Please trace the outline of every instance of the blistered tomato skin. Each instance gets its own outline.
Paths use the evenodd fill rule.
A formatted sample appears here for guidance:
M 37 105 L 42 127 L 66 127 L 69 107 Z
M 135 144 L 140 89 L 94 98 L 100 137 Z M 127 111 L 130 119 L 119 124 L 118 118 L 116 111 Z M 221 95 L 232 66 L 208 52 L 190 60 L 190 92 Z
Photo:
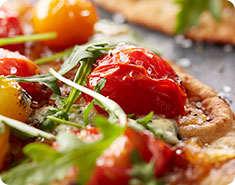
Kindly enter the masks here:
M 92 177 L 88 184 L 89 185 L 121 185 L 119 184 L 125 185 L 129 184 L 130 177 L 129 173 L 132 168 L 131 159 L 131 153 L 133 150 L 137 150 L 141 156 L 146 162 L 150 162 L 151 159 L 155 161 L 155 171 L 154 173 L 156 177 L 162 176 L 166 172 L 168 163 L 170 160 L 172 155 L 172 151 L 161 141 L 155 139 L 153 135 L 143 132 L 136 131 L 128 127 L 125 134 L 116 139 L 111 145 L 97 160 L 95 169 Z
M 76 44 L 82 44 L 88 41 L 91 36 L 93 35 L 94 31 L 94 25 L 98 19 L 97 13 L 93 5 L 90 0 L 40 0 L 36 5 L 34 9 L 33 22 L 35 32 L 40 33 L 53 32 L 57 32 L 58 36 L 57 39 L 51 40 L 44 43 L 48 45 L 57 48 L 63 48 L 75 45 Z
M 6 37 L 10 37 L 18 35 L 22 35 L 23 33 L 23 31 L 19 20 L 18 15 L 13 12 L 2 7 L 0 7 L 0 38 Z M 8 49 L 12 51 L 21 50 L 23 46 L 22 44 L 18 44 L 14 45 L 4 46 L 5 49 Z
M 186 99 L 186 94 L 179 78 L 177 75 L 168 63 L 159 57 L 143 48 L 127 45 L 123 46 L 119 46 L 99 61 L 98 60 L 98 65 L 89 76 L 87 84 L 90 89 L 93 89 L 100 79 L 106 78 L 106 82 L 105 87 L 101 90 L 101 94 L 117 102 L 124 110 L 128 114 L 145 115 L 152 111 L 157 114 L 165 115 L 166 117 L 173 118 L 177 117 L 179 115 L 185 115 L 184 107 Z M 87 97 L 88 101 L 90 101 L 91 97 Z
M 30 107 L 31 101 L 30 99 L 22 88 L 16 81 L 9 79 L 4 79 L 0 80 L 0 115 L 3 115 L 8 117 L 14 119 L 24 122 L 26 122 L 27 121 L 31 111 Z M 5 124 L 4 127 L 3 133 L 0 132 L 0 171 L 3 166 L 5 156 L 9 148 L 9 136 L 10 134 L 9 129 Z
M 7 50 L 3 49 L 0 49 L 0 75 L 7 76 L 11 76 L 11 75 L 15 76 L 26 77 L 35 75 L 39 73 L 39 69 L 38 66 L 27 58 L 21 55 L 17 52 L 11 52 Z M 52 93 L 42 85 L 38 83 L 26 83 L 20 82 L 20 84 L 27 92 L 31 96 L 33 100 L 39 101 L 49 97 Z
M 22 88 L 16 81 L 9 79 L 2 79 L 0 82 L 0 105 L 1 103 L 0 110 L 0 115 L 2 115 L 24 122 L 26 122 L 29 116 L 30 112 L 30 106 L 31 100 Z

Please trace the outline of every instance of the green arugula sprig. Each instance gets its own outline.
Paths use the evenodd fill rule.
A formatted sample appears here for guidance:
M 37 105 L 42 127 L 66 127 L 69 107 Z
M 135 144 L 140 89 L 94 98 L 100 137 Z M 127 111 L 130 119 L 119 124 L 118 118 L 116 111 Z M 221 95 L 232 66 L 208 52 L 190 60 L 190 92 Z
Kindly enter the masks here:
M 80 65 L 74 79 L 74 82 L 80 85 L 85 85 L 87 78 L 91 71 L 94 63 L 95 63 L 96 59 L 108 53 L 109 50 L 114 48 L 105 43 L 95 43 L 91 44 L 87 44 L 82 46 L 75 46 L 74 50 L 70 56 L 61 67 L 61 69 L 57 72 L 61 75 L 65 74 L 79 64 L 81 64 Z M 56 125 L 56 123 L 64 123 L 65 124 L 69 122 L 64 122 L 62 121 L 65 120 L 69 121 L 68 120 L 68 113 L 74 103 L 78 98 L 80 96 L 81 92 L 75 88 L 72 88 L 68 98 L 66 100 L 63 107 L 58 109 L 54 114 L 50 115 L 49 119 L 44 120 L 42 124 L 42 128 L 46 130 L 52 130 Z M 56 79 L 52 76 L 49 77 L 55 80 Z
M 22 133 L 24 136 L 29 137 L 42 137 L 48 139 L 55 139 L 55 136 L 51 134 L 47 133 L 33 127 L 19 121 L 6 117 L 2 115 L 0 115 L 0 131 L 3 127 L 3 123 L 7 125 L 11 128 L 17 131 L 18 132 Z M 0 132 L 1 134 L 1 130 Z
M 89 115 L 94 105 L 94 104 L 98 104 L 95 100 L 95 99 L 91 101 L 87 107 L 84 112 L 84 126 L 88 125 L 89 123 Z M 103 79 L 99 80 L 97 84 L 93 90 L 98 93 L 100 93 L 100 92 L 103 88 L 105 86 L 106 80 L 104 77 Z
M 221 1 L 219 0 L 175 0 L 175 4 L 176 3 L 181 5 L 181 9 L 177 16 L 177 24 L 175 28 L 175 33 L 177 34 L 186 32 L 189 28 L 197 24 L 200 16 L 204 11 L 210 11 L 213 16 L 216 20 L 219 20 L 220 19 L 221 9 Z
M 91 43 L 80 46 L 76 46 L 73 50 L 72 54 L 70 56 L 63 64 L 58 72 L 61 75 L 65 75 L 80 63 L 83 61 L 83 63 L 88 60 L 92 61 L 99 57 L 100 55 L 104 55 L 110 48 L 107 45 L 107 43 L 100 42 L 100 43 Z M 6 78 L 11 78 L 19 82 L 38 82 L 43 84 L 47 86 L 56 94 L 60 95 L 60 90 L 55 78 L 50 74 L 45 74 L 41 75 L 37 75 L 28 77 L 23 77 L 9 76 Z M 86 70 L 82 71 L 85 72 L 85 71 Z
M 156 179 L 154 174 L 155 168 L 155 162 L 153 161 L 149 161 L 151 162 L 147 163 L 143 160 L 138 151 L 134 150 L 131 154 L 131 158 L 132 168 L 129 173 L 132 177 L 130 181 L 129 182 L 130 185 L 162 185 L 166 184 L 165 180 L 161 179 Z
M 12 37 L 4 38 L 0 38 L 0 46 L 3 46 L 13 44 L 18 44 L 27 42 L 32 41 L 39 41 L 55 39 L 57 37 L 57 33 L 56 32 L 52 32 L 52 33 L 34 34 L 30 35 L 21 35 Z
M 56 151 L 47 145 L 44 144 L 34 143 L 27 145 L 24 149 L 24 153 L 30 158 L 32 162 L 22 164 L 1 175 L 2 180 L 7 184 L 12 185 L 24 185 L 28 184 L 43 185 L 47 185 L 54 181 L 54 180 L 63 179 L 68 169 L 73 166 L 77 166 L 80 170 L 79 171 L 78 184 L 85 184 L 89 179 L 92 173 L 95 164 L 96 158 L 100 156 L 107 147 L 119 136 L 124 132 L 124 128 L 117 124 L 113 124 L 108 122 L 105 118 L 101 117 L 96 117 L 94 122 L 101 132 L 102 136 L 102 139 L 96 142 L 90 143 L 86 143 L 72 135 L 73 134 L 64 133 L 56 137 L 60 150 Z
M 117 117 L 114 119 L 110 119 L 110 123 L 107 119 L 99 116 L 95 118 L 94 123 L 100 130 L 103 135 L 102 140 L 92 143 L 86 143 L 78 139 L 71 134 L 65 133 L 56 137 L 58 143 L 60 147 L 60 151 L 55 151 L 48 146 L 47 145 L 35 143 L 27 145 L 24 149 L 24 153 L 33 161 L 31 162 L 20 165 L 5 173 L 1 177 L 5 183 L 13 185 L 24 185 L 28 183 L 31 183 L 39 185 L 46 185 L 57 179 L 63 178 L 69 167 L 76 165 L 80 169 L 79 172 L 78 183 L 85 184 L 92 173 L 96 158 L 100 156 L 107 147 L 119 136 L 124 133 L 127 122 L 127 118 L 120 106 L 113 101 L 87 88 L 77 84 L 63 77 L 52 69 L 50 69 L 50 73 L 58 79 L 65 83 L 94 98 L 109 112 L 111 118 Z M 45 178 L 49 173 L 49 177 Z M 116 124 L 118 120 L 119 124 Z
M 109 121 L 112 123 L 116 123 L 114 122 L 118 121 L 120 125 L 125 126 L 127 123 L 127 116 L 118 104 L 112 100 L 108 98 L 103 96 L 100 94 L 85 87 L 75 83 L 70 80 L 65 78 L 51 68 L 49 71 L 54 76 L 59 80 L 72 87 L 94 98 L 98 104 L 100 104 L 109 114 Z

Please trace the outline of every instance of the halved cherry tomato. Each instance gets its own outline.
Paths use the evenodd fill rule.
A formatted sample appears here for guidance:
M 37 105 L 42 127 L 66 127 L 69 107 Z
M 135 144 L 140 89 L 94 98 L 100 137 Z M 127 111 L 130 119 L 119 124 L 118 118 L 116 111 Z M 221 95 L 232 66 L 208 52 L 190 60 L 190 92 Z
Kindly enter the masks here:
M 9 10 L 2 7 L 0 7 L 0 38 L 6 37 L 10 37 L 18 35 L 22 35 L 23 33 L 18 16 L 13 12 Z M 16 44 L 12 45 L 4 46 L 5 49 L 8 49 L 13 51 L 20 50 L 21 52 L 23 45 L 21 44 Z
M 93 89 L 100 79 L 106 78 L 106 82 L 105 87 L 101 90 L 101 94 L 117 102 L 124 110 L 128 114 L 136 113 L 134 115 L 145 115 L 152 111 L 157 114 L 161 114 L 173 119 L 179 115 L 185 115 L 184 107 L 186 99 L 186 94 L 178 76 L 167 62 L 158 56 L 143 48 L 130 45 L 121 45 L 97 62 L 97 66 L 88 77 L 87 87 Z M 87 100 L 90 102 L 91 98 L 87 96 Z
M 158 140 L 152 135 L 147 132 L 141 132 L 134 130 L 128 127 L 125 134 L 116 139 L 111 145 L 102 155 L 102 156 L 97 159 L 96 166 L 91 179 L 88 183 L 88 185 L 128 185 L 128 182 L 130 179 L 129 171 L 132 169 L 131 160 L 131 153 L 133 150 L 137 150 L 143 159 L 147 162 L 151 160 L 155 161 L 155 171 L 154 173 L 156 177 L 162 176 L 166 172 L 168 163 L 171 158 L 172 152 L 163 142 Z
M 7 76 L 11 75 L 16 76 L 24 77 L 31 76 L 35 75 L 39 73 L 39 69 L 38 66 L 27 58 L 17 52 L 11 52 L 7 50 L 1 49 L 0 50 L 0 75 Z M 51 91 L 46 88 L 42 85 L 38 83 L 20 83 L 21 86 L 29 93 L 33 100 L 39 101 L 49 97 L 51 95 Z
M 35 5 L 34 12 L 33 21 L 35 32 L 39 33 L 52 32 L 57 32 L 58 34 L 57 39 L 51 40 L 44 43 L 52 47 L 63 48 L 68 47 L 77 44 L 82 44 L 88 41 L 91 36 L 93 35 L 94 31 L 94 25 L 98 18 L 95 8 L 90 0 L 41 0 Z

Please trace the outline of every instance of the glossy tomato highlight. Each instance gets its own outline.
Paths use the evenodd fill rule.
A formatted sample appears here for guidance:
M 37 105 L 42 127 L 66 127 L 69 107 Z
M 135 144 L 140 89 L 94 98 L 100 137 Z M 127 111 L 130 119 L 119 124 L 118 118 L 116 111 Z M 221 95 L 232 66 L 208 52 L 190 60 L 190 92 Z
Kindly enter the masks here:
M 169 64 L 163 59 L 149 51 L 143 48 L 130 45 L 120 45 L 97 62 L 97 66 L 91 73 L 88 78 L 87 86 L 92 90 L 100 79 L 106 78 L 106 82 L 105 87 L 101 90 L 101 94 L 117 102 L 124 110 L 128 114 L 145 115 L 152 111 L 157 114 L 160 114 L 173 119 L 179 115 L 185 115 L 184 107 L 186 99 L 186 94 L 178 76 Z M 88 101 L 90 101 L 91 97 L 87 97 Z
M 151 160 L 155 162 L 154 170 L 155 177 L 159 177 L 163 175 L 167 171 L 167 167 L 172 155 L 172 152 L 170 148 L 166 146 L 164 142 L 158 140 L 151 134 L 147 132 L 143 132 L 137 131 L 131 128 L 127 128 L 125 134 L 117 138 L 111 145 L 97 160 L 95 169 L 92 177 L 88 184 L 89 185 L 128 185 L 131 178 L 129 173 L 132 168 L 131 159 L 131 154 L 134 150 L 138 151 L 140 155 L 147 163 Z
M 76 44 L 82 44 L 88 41 L 91 36 L 93 35 L 94 31 L 94 25 L 98 19 L 98 15 L 94 6 L 90 0 L 41 0 L 35 5 L 34 9 L 33 22 L 34 28 L 36 33 L 57 32 L 58 36 L 56 39 L 44 42 L 49 46 L 59 48 L 64 48 L 72 46 Z
M 0 49 L 0 75 L 7 76 L 17 76 L 24 77 L 33 76 L 39 73 L 39 69 L 38 66 L 27 58 L 17 52 L 12 52 L 4 49 Z M 40 101 L 45 99 L 49 97 L 52 93 L 48 88 L 43 85 L 38 83 L 20 82 L 20 84 L 27 92 L 27 93 L 31 95 L 33 100 Z
M 16 13 L 2 7 L 0 7 L 0 38 L 11 37 L 18 35 L 22 35 L 23 33 L 22 27 L 21 26 L 20 21 L 17 14 Z M 5 49 L 8 49 L 12 51 L 17 51 L 15 50 L 21 51 L 24 45 L 22 44 L 16 44 L 12 45 L 4 46 Z

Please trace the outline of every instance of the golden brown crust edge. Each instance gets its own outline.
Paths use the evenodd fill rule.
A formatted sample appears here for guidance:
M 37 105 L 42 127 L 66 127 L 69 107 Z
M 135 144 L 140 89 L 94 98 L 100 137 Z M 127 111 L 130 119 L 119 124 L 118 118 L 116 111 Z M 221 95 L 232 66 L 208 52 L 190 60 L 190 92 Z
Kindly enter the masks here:
M 148 0 L 150 1 L 142 0 L 94 0 L 95 3 L 105 9 L 112 12 L 116 12 L 120 13 L 124 15 L 128 21 L 138 24 L 143 25 L 152 29 L 160 31 L 170 35 L 173 35 L 176 22 L 176 18 L 180 7 L 178 5 L 174 4 L 172 0 Z M 235 45 L 235 11 L 227 5 L 222 12 L 222 18 L 220 23 L 213 19 L 209 13 L 204 13 L 199 22 L 198 26 L 190 29 L 186 36 L 196 41 L 203 41 L 210 42 L 214 43 L 231 44 Z
M 227 103 L 222 99 L 218 96 L 216 92 L 206 85 L 194 78 L 175 64 L 171 63 L 172 66 L 176 72 L 180 77 L 187 92 L 188 98 L 196 98 L 200 100 L 202 104 L 210 119 L 202 124 L 180 125 L 178 125 L 179 132 L 182 138 L 187 138 L 198 137 L 201 142 L 205 143 L 209 143 L 221 137 L 225 136 L 228 132 L 232 131 L 235 123 L 235 118 L 234 114 Z

